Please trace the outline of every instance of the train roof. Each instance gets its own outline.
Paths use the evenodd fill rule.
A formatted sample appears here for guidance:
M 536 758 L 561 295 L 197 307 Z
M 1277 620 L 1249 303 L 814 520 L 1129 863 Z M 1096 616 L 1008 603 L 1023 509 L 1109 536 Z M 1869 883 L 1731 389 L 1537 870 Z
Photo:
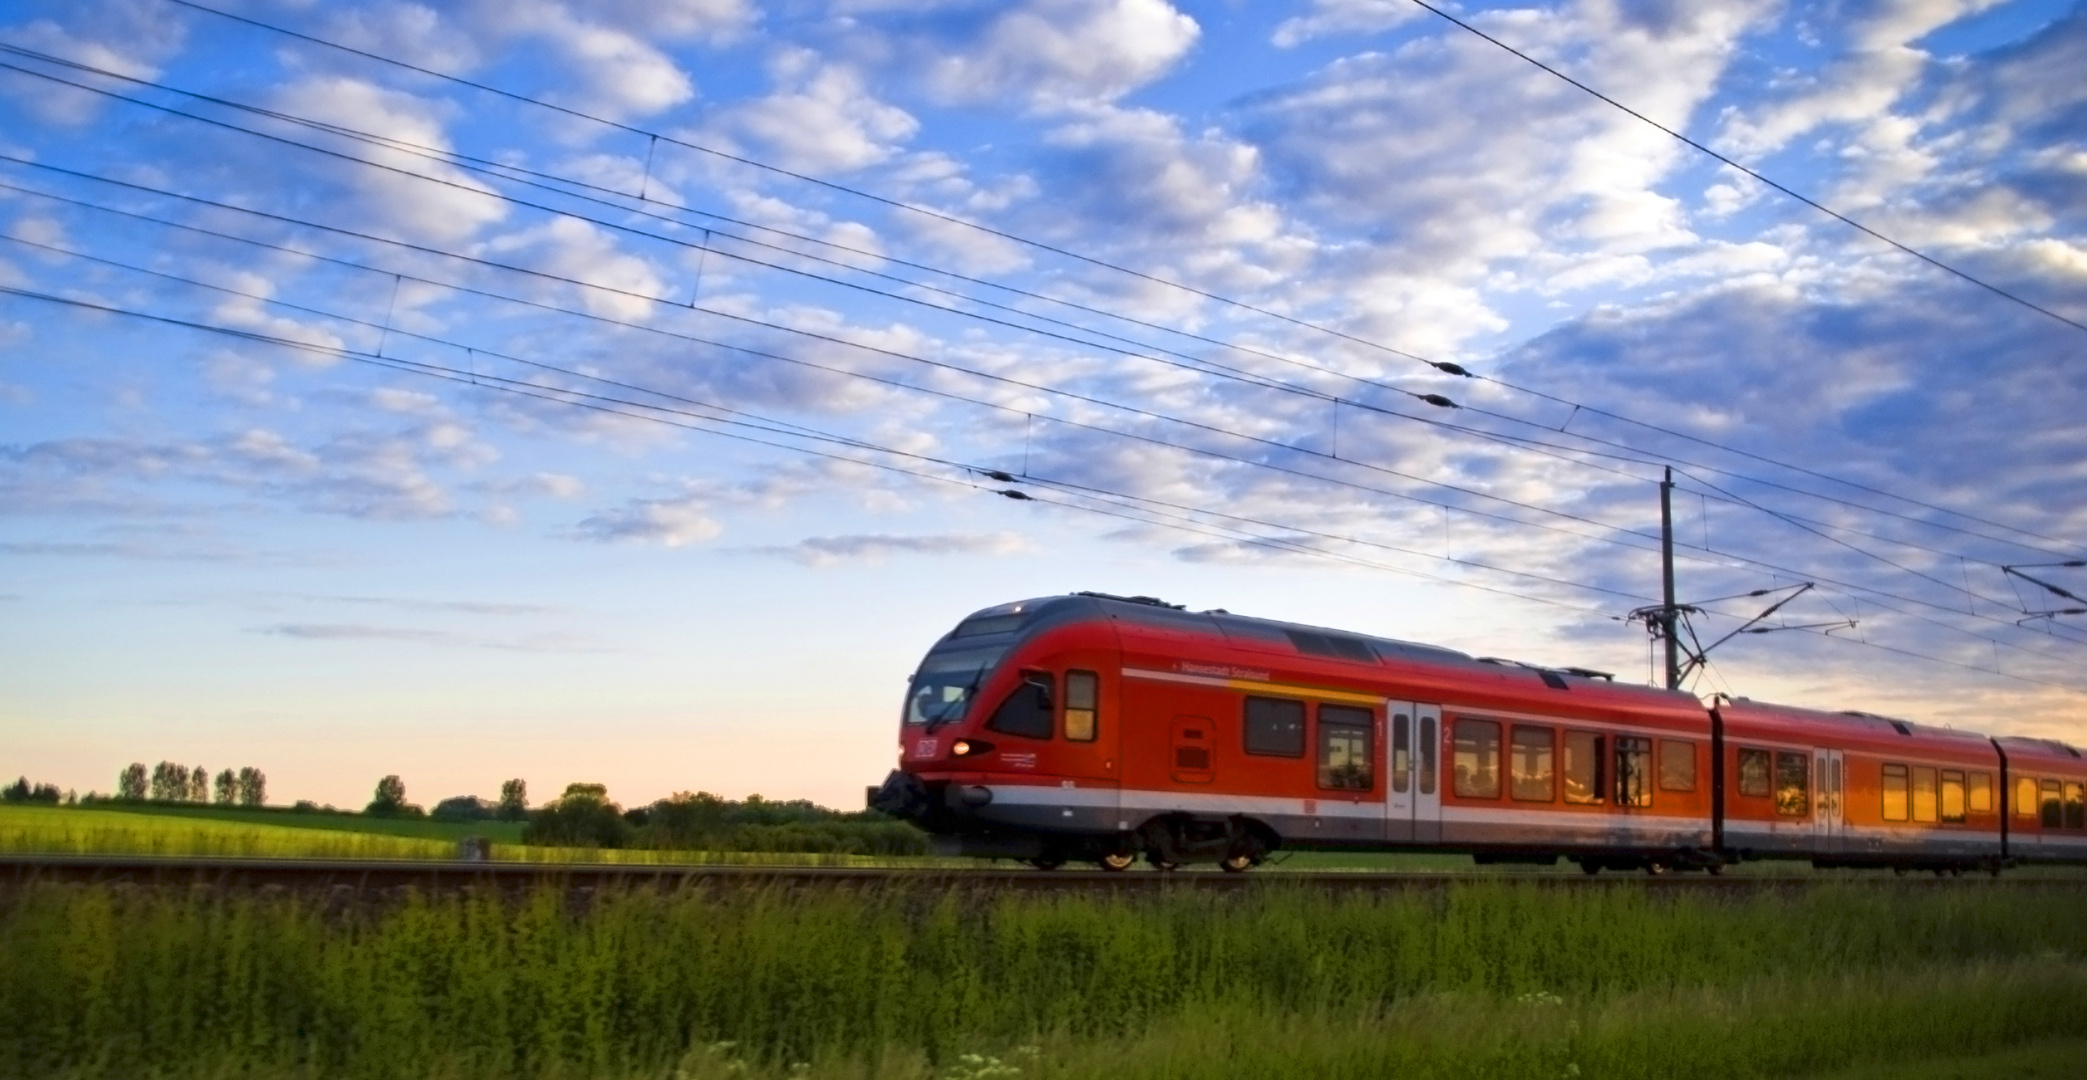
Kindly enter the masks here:
M 1800 737 L 1829 731 L 1837 741 L 1862 743 L 1878 747 L 1901 746 L 1911 749 L 1993 755 L 1986 735 L 1858 711 L 1829 711 L 1735 698 L 1718 705 L 1718 710 L 1732 730 L 1748 730 Z
M 2087 766 L 2087 757 L 2083 757 L 2083 752 L 2060 740 L 2019 736 L 1999 736 L 1994 739 L 2012 760 L 2026 760 L 2037 759 L 2075 766 Z
M 1700 709 L 1694 695 L 1652 687 L 1615 683 L 1612 674 L 1579 667 L 1552 667 L 1490 657 L 1478 657 L 1442 646 L 1235 614 L 1220 608 L 1195 613 L 1152 597 L 1085 592 L 1017 601 L 984 609 L 967 618 L 944 640 L 994 632 L 1037 632 L 1059 623 L 1100 616 L 1158 628 L 1193 631 L 1293 652 L 1302 657 L 1375 665 L 1399 663 L 1462 671 L 1472 675 L 1506 680 L 1520 671 L 1554 689 L 1567 689 L 1575 685 L 1599 687 L 1604 694 L 1670 707 L 1678 701 Z

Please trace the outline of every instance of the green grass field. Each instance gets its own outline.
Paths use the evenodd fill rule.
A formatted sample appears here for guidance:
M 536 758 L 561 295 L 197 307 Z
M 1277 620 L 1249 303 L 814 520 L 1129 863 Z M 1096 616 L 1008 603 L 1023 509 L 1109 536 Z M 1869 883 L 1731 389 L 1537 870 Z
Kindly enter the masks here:
M 765 887 L 612 890 L 580 901 L 561 894 L 412 896 L 341 908 L 325 897 L 51 885 L 0 892 L 0 1076 L 451 1080 L 794 1077 L 972 1080 L 1023 1078 L 1617 1078 L 1920 1077 L 2018 1057 L 2027 1071 L 2087 1039 L 2087 905 L 2074 887 L 1884 891 L 1832 885 L 1716 896 L 1476 882 L 1447 889 L 1333 894 L 1281 884 L 1247 893 L 992 895 L 919 886 L 841 892 Z
M 697 864 L 872 866 L 892 864 L 970 866 L 971 860 L 910 860 L 827 853 L 794 853 L 618 850 L 526 846 L 516 842 L 520 827 L 511 823 L 459 824 L 340 815 L 309 815 L 146 804 L 138 806 L 54 807 L 0 805 L 0 852 L 21 854 L 134 855 L 297 858 L 455 859 L 460 837 L 479 834 L 494 839 L 493 855 L 496 860 L 543 862 L 609 862 L 643 864 Z

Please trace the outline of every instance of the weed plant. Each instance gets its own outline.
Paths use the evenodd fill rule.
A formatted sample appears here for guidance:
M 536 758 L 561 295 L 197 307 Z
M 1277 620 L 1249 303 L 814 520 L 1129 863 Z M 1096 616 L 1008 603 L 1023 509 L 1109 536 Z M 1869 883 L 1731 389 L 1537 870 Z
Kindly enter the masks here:
M 1328 893 L 1272 882 L 1244 893 L 1174 892 L 1128 896 L 995 894 L 927 885 L 856 891 L 703 887 L 614 891 L 580 899 L 547 889 L 520 899 L 464 894 L 330 906 L 327 897 L 51 885 L 26 886 L 0 897 L 0 1076 L 438 1078 L 818 1076 L 883 1077 L 1544 1077 L 1785 1076 L 1949 1047 L 1962 1051 L 2087 1033 L 2087 911 L 2074 888 L 1811 889 L 1711 895 L 1492 883 L 1400 892 Z

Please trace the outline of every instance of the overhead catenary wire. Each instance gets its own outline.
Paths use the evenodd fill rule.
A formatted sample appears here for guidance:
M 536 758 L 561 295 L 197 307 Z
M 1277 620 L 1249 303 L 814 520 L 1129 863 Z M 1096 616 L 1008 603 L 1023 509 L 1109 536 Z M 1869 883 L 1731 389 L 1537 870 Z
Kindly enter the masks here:
M 434 255 L 497 270 L 522 274 L 665 306 L 672 309 L 712 316 L 762 329 L 774 330 L 815 341 L 843 346 L 891 358 L 929 366 L 999 383 L 1015 388 L 1049 394 L 1070 400 L 1123 412 L 1140 417 L 1179 425 L 1215 435 L 1249 442 L 1275 450 L 1328 460 L 1481 499 L 1649 541 L 1655 538 L 1650 534 L 1569 513 L 1419 476 L 1385 466 L 1348 458 L 1334 458 L 1329 454 L 1304 446 L 1258 437 L 1210 424 L 1047 385 L 962 366 L 949 361 L 939 360 L 863 343 L 829 334 L 823 334 L 715 308 L 682 305 L 642 293 L 486 259 L 479 257 L 285 216 L 144 187 L 133 183 L 62 169 L 13 157 L 0 151 L 0 160 L 63 172 L 119 186 L 149 191 L 175 198 L 282 222 L 299 227 L 334 233 L 415 252 Z M 767 358 L 826 370 L 851 377 L 869 379 L 917 392 L 956 398 L 1003 409 L 1009 407 L 926 388 L 899 383 L 852 371 L 754 349 L 747 346 L 686 335 L 583 311 L 562 308 L 543 302 L 450 282 L 428 279 L 421 275 L 395 269 L 369 266 L 221 232 L 148 217 L 110 208 L 80 204 L 183 229 L 206 233 L 241 242 L 284 251 L 308 258 L 338 263 L 389 276 L 399 274 L 456 291 L 561 313 L 598 322 L 674 337 Z M 1269 463 L 1234 458 L 1243 463 L 1323 480 L 1327 482 L 1511 523 L 1563 532 L 1584 539 L 1603 539 L 1571 530 L 1496 514 L 1401 492 L 1365 486 L 1315 474 L 1299 472 Z M 1075 426 L 1092 427 L 1066 418 L 1051 417 L 1052 421 Z M 1156 442 L 1162 441 L 1110 429 L 1097 429 Z M 1210 451 L 1166 442 L 1176 448 L 1201 453 Z
M 408 174 L 411 175 L 411 173 Z M 1291 448 L 1294 449 L 1294 447 Z
M 1456 374 L 1473 374 L 1460 366 L 1436 361 L 1332 328 L 1064 248 L 933 209 L 787 169 L 748 157 L 614 120 L 405 61 L 190 0 L 166 0 L 172 4 L 262 30 L 531 106 L 646 138 L 653 144 L 663 141 L 699 153 L 845 195 L 930 218 L 1114 272 L 1127 275 L 1410 360 Z M 1617 413 L 1590 407 L 1590 411 L 1621 421 L 1825 480 L 1927 509 L 2086 551 L 2082 542 L 2053 537 L 1951 508 L 1923 501 L 1672 430 Z M 1488 378 L 1499 385 L 1564 403 L 1577 404 L 1496 378 Z M 1898 243 L 1873 232 L 1886 242 Z
M 697 425 L 689 421 L 728 425 L 795 438 L 805 438 L 953 468 L 969 475 L 990 476 L 996 470 L 809 429 L 783 430 L 765 423 L 701 415 L 666 406 L 604 396 L 564 387 L 545 386 L 401 357 L 379 355 L 337 346 L 156 314 L 0 284 L 2 294 L 238 338 L 250 342 L 331 356 L 367 365 L 619 415 L 817 457 L 986 490 L 985 485 L 893 465 Z M 999 494 L 1223 539 L 1227 541 L 1334 560 L 1459 587 L 1469 588 L 1604 618 L 1602 611 L 1538 596 L 1358 558 L 1277 537 L 1260 536 L 1240 530 L 1224 532 L 1100 509 L 1085 504 L 1051 500 L 1026 492 L 995 491 Z M 1067 493 L 1097 495 L 1123 502 L 1154 503 L 1144 497 L 1084 485 L 1060 484 Z M 1396 550 L 1433 559 L 1444 557 L 1331 534 L 1317 534 L 1341 542 Z M 1545 582 L 1584 589 L 1592 587 L 1546 577 Z M 1256 521 L 1242 516 L 1196 511 L 1241 522 Z M 718 411 L 740 412 L 705 403 L 698 404 Z M 577 377 L 590 378 L 574 370 L 556 369 Z M 1292 533 L 1300 531 L 1290 526 L 1270 525 Z M 1463 566 L 1479 566 L 1472 562 L 1448 559 Z M 1541 577 L 1514 571 L 1500 571 L 1526 577 Z M 614 406 L 643 410 L 632 413 Z M 440 341 L 462 351 L 464 346 Z
M 971 318 L 1134 358 L 1169 364 L 1173 363 L 1135 350 L 1144 349 L 1163 353 L 1184 360 L 1192 370 L 1331 401 L 1337 405 L 1344 403 L 1367 411 L 1458 432 L 1489 441 L 1518 446 L 1543 455 L 1571 461 L 1560 454 L 1587 455 L 1652 466 L 1671 464 L 1715 473 L 1799 495 L 1886 516 L 1927 528 L 1939 529 L 2055 555 L 2060 553 L 1976 530 L 1953 526 L 1926 518 L 1850 500 L 1705 463 L 1667 456 L 1657 462 L 1645 460 L 1643 451 L 1627 454 L 1608 453 L 1583 446 L 1569 446 L 1486 430 L 1404 412 L 1311 388 L 1273 380 L 1259 373 L 1103 331 L 909 279 L 853 265 L 846 262 L 705 228 L 706 244 L 700 245 L 704 255 L 717 254 L 740 262 L 928 308 L 942 314 Z M 524 184 L 667 223 L 685 226 L 679 219 L 569 190 L 570 186 L 630 198 L 706 217 L 719 217 L 710 212 L 650 199 L 574 179 L 488 160 L 347 127 L 172 86 L 0 42 L 3 51 L 137 85 L 145 86 L 340 136 L 477 172 L 483 175 Z M 1567 432 L 1543 423 L 1469 403 L 1455 403 L 1437 394 L 1415 391 L 1248 346 L 1186 332 L 999 283 L 971 277 L 919 263 L 912 263 L 818 238 L 724 218 L 738 224 L 855 254 L 918 268 L 934 273 L 1014 292 L 1025 297 L 1071 306 L 1076 309 L 1184 336 L 1222 348 L 1281 362 L 1316 374 L 1335 376 L 1361 385 L 1410 397 L 1437 406 L 1453 406 L 1471 413 L 1618 450 L 1634 450 L 1625 442 L 1597 437 L 1584 432 Z M 1127 349 L 921 300 L 917 297 L 886 291 L 721 249 L 707 243 L 712 234 L 797 257 L 962 300 L 1068 328 L 1133 347 Z M 529 203 L 497 191 L 473 187 L 451 180 L 376 162 L 162 105 L 0 62 L 0 69 L 15 71 L 173 115 L 452 188 L 538 210 L 574 216 L 570 212 Z M 1967 516 L 1958 511 L 1919 502 L 1819 472 L 1634 419 L 1599 407 L 1583 404 L 1487 376 L 1475 375 L 1454 364 L 1424 361 L 1434 367 L 1498 383 L 1507 388 L 1599 415 L 1822 479 L 1845 484 L 1889 498 L 1896 498 L 1939 512 Z M 686 241 L 618 223 L 581 216 L 576 219 L 651 240 L 686 245 Z M 1810 524 L 1913 547 L 1920 545 L 1806 518 Z M 1997 527 L 2034 536 L 2041 536 L 2015 527 L 1986 522 Z M 1577 463 L 1592 468 L 1592 463 L 1580 459 Z M 1997 561 L 1979 560 L 1989 565 L 2000 565 Z
M 1738 172 L 1831 218 L 1920 261 L 1994 295 L 2077 330 L 2087 331 L 2087 325 L 1932 256 L 1838 211 L 1654 119 L 1582 81 L 1425 0 L 1410 0 L 1410 2 L 1513 56 Z
M 1366 541 L 1282 525 L 1242 516 L 1207 510 L 1198 510 L 1178 504 L 1158 502 L 1147 497 L 1107 491 L 1101 489 L 1058 481 L 1042 480 L 1085 493 L 1104 494 L 1164 506 L 1170 509 L 1188 510 L 1267 527 L 1305 533 L 1344 542 L 1360 544 L 1431 559 L 1437 559 L 1454 564 L 1577 589 L 1586 589 L 1634 599 L 1648 599 L 1641 596 L 1537 574 L 1514 570 L 1472 560 L 1442 556 L 1375 541 Z M 64 254 L 181 282 L 194 286 L 240 296 L 260 302 L 318 315 L 374 329 L 378 327 L 378 323 L 323 311 L 273 298 L 149 269 L 78 253 L 21 238 L 8 237 L 15 242 L 60 254 Z M 566 375 L 590 380 L 625 389 L 697 405 L 717 411 L 747 415 L 743 410 L 737 410 L 711 403 L 695 401 L 684 396 L 544 363 L 533 361 L 426 335 L 400 331 L 401 335 L 415 338 L 461 351 L 474 352 L 483 356 L 506 359 Z M 807 436 L 854 446 L 869 446 L 862 441 L 818 432 L 814 429 L 762 417 L 763 430 L 778 430 L 777 426 L 795 428 L 792 434 L 813 433 Z M 1962 633 L 1971 633 L 1962 628 L 1894 608 L 1886 603 L 1879 606 L 1904 616 Z M 1979 640 L 1991 642 L 1996 649 L 2002 646 L 2042 658 L 2046 655 L 2011 643 L 2005 643 L 1980 635 L 1975 635 Z M 1489 590 L 1516 596 L 1529 597 L 1503 590 Z M 1490 589 L 1473 583 L 1459 582 L 1477 588 Z M 560 389 L 565 393 L 579 393 L 568 389 Z M 715 422 L 739 423 L 734 421 L 721 421 L 711 418 Z M 1569 608 L 1584 611 L 1571 605 L 1561 605 Z M 473 379 L 479 378 L 474 368 Z M 1433 579 L 1434 575 L 1420 575 Z M 198 325 L 185 322 L 181 325 Z
M 903 389 L 919 392 L 935 394 L 1003 410 L 1013 412 L 1011 408 L 969 397 L 916 387 L 842 369 L 837 369 L 777 354 L 754 350 L 742 346 L 689 337 L 653 327 L 612 319 L 592 313 L 560 308 L 537 301 L 507 296 L 500 294 L 425 278 L 424 276 L 414 275 L 414 280 L 466 292 L 563 313 L 610 324 L 655 333 L 664 334 L 671 337 L 682 337 L 701 343 L 734 350 L 769 359 L 815 367 L 856 378 L 867 378 Z M 1101 428 L 1069 420 L 1059 419 L 1057 422 L 1110 434 L 1165 446 L 1176 449 L 1182 449 L 1194 453 L 1201 454 L 1285 473 L 1303 478 L 1355 488 L 1359 490 L 1405 499 L 1411 499 L 1432 505 L 1441 506 L 1447 509 L 1456 509 L 1460 512 L 1500 520 L 1507 523 L 1546 528 L 1540 523 L 1523 521 L 1519 519 L 1503 517 L 1465 507 L 1457 507 L 1416 497 L 1407 493 L 1395 492 L 1327 477 L 1320 474 L 1303 472 L 1252 459 L 1243 459 L 1213 452 L 1203 448 L 1190 447 L 1116 429 Z M 283 248 L 263 242 L 235 236 L 217 231 L 176 223 L 159 221 L 159 219 L 143 218 L 173 227 L 220 236 L 246 243 L 254 244 L 264 247 L 274 247 L 280 250 L 287 250 L 304 257 L 325 260 L 388 276 L 392 276 L 401 272 L 391 269 L 371 267 L 312 253 Z M 1903 602 L 1918 604 L 1957 614 L 1953 607 L 1911 597 L 1907 597 L 1881 590 L 1845 583 L 1833 582 L 1847 588 L 1862 591 L 1872 592 L 1877 595 Z M 429 248 L 362 234 L 351 234 L 367 239 L 396 246 L 438 254 L 465 261 L 484 262 L 473 257 L 450 252 L 445 252 L 440 249 Z M 1761 561 L 1730 553 L 1714 553 L 1777 572 L 1799 575 L 1800 572 Z M 226 209 L 240 210 L 266 218 L 291 221 L 308 227 L 337 232 L 344 231 L 330 227 L 302 221 L 298 219 L 283 219 L 279 216 L 263 212 L 247 210 L 216 203 Z M 886 352 L 890 355 L 951 368 L 951 369 L 1002 381 L 1011 381 L 999 376 L 976 372 L 967 369 L 897 353 L 890 353 L 886 350 L 872 350 Z M 1900 612 L 1914 618 L 1962 633 L 1971 634 L 1981 640 L 1992 640 L 1981 635 L 1977 635 L 1967 630 L 1921 616 Z M 569 284 L 580 285 L 591 288 L 599 288 L 614 292 L 618 291 L 605 286 L 600 286 L 554 275 L 547 275 Z M 1050 393 L 1064 393 L 1053 388 L 1027 383 L 1015 383 L 1025 388 Z M 1271 443 L 1272 446 L 1323 457 L 1327 455 L 1280 443 Z M 540 272 L 497 264 L 490 264 L 502 269 L 511 270 L 520 273 L 544 276 Z M 1591 537 L 1569 530 L 1563 530 L 1568 534 L 1583 539 L 1601 540 L 1601 537 Z M 2004 626 L 2012 626 L 2012 623 L 1987 617 L 1985 621 L 1991 621 Z M 1200 426 L 1207 430 L 1215 430 L 1206 425 L 1196 425 L 1192 421 L 1179 421 L 1194 426 Z M 134 217 L 143 217 L 123 211 L 110 211 Z M 654 299 L 638 294 L 627 294 L 642 299 Z M 1600 524 L 1581 518 L 1574 519 L 1591 524 Z M 1161 414 L 1148 414 L 1163 419 L 1170 419 Z M 1113 404 L 1093 399 L 1088 399 L 1101 404 Z M 2034 650 L 2025 650 L 2034 655 L 2040 655 Z M 2009 643 L 2008 648 L 2021 648 Z M 176 196 L 199 201 L 187 196 Z M 2075 640 L 2067 637 L 2059 640 Z M 91 207 L 95 204 L 80 204 Z M 149 273 L 159 273 L 155 271 L 143 271 Z M 137 186 L 123 183 L 123 186 Z M 253 297 L 257 299 L 268 299 L 263 297 Z M 1223 434 L 1234 434 L 1227 432 L 1219 432 Z M 1821 579 L 1829 581 L 1834 579 Z M 1395 473 L 1395 475 L 1407 475 Z M 202 283 L 190 282 L 194 284 Z
M 660 415 L 674 410 L 556 387 L 527 384 L 415 360 L 378 356 L 338 346 L 279 337 L 241 328 L 218 326 L 0 284 L 2 294 L 237 338 L 257 343 L 345 359 L 358 363 L 442 380 L 480 390 L 509 393 L 771 448 L 977 490 L 992 490 L 968 477 L 988 475 L 991 470 L 872 444 L 849 443 L 876 452 L 952 468 L 968 475 L 950 476 L 704 426 L 719 423 L 754 425 L 712 417 Z M 1236 535 L 1177 521 L 1157 520 L 1112 509 L 1021 493 L 1023 500 L 1295 554 L 1319 557 L 1489 592 L 1605 618 L 1604 613 L 1550 599 L 1434 575 L 1266 537 Z M 1940 663 L 2027 684 L 2078 692 L 2078 687 L 1871 642 L 1834 638 L 1929 662 Z M 1138 496 L 1112 492 L 1121 499 L 1147 501 Z
M 1491 432 L 1462 425 L 1452 424 L 1429 418 L 1416 416 L 1388 409 L 1368 403 L 1351 400 L 1329 395 L 1314 389 L 1300 387 L 1267 379 L 1257 374 L 1245 372 L 1225 365 L 1216 365 L 1206 360 L 1175 353 L 1193 362 L 1186 369 L 1226 377 L 1239 377 L 1252 384 L 1329 400 L 1337 406 L 1344 402 L 1356 407 L 1382 414 L 1419 422 L 1448 430 L 1452 430 L 1490 441 L 1515 446 L 1562 460 L 1571 461 L 1584 467 L 1603 468 L 1593 463 L 1563 455 L 1572 454 L 1585 454 L 1631 461 L 1641 464 L 1653 464 L 1640 458 L 1623 457 L 1588 450 L 1584 447 L 1566 447 L 1496 432 Z M 264 132 L 258 132 L 206 117 L 202 117 L 164 106 L 118 94 L 95 87 L 53 79 L 56 81 L 85 90 L 111 97 L 134 104 L 167 112 L 171 114 L 215 125 L 246 134 L 281 142 L 316 152 L 333 156 L 368 166 L 398 173 L 430 182 L 463 189 L 478 195 L 485 195 L 515 203 L 519 205 L 552 213 L 567 213 L 561 211 L 520 200 L 496 191 L 474 188 L 441 178 L 405 170 L 330 150 L 301 143 Z M 1809 497 L 1825 499 L 1872 512 L 1884 514 L 1928 527 L 1939 528 L 1997 541 L 2011 543 L 2032 550 L 2043 550 L 2023 545 L 2018 541 L 2009 541 L 1973 530 L 1967 530 L 1892 511 L 1850 502 L 1803 489 L 1797 488 L 1756 477 L 1750 477 L 1727 470 L 1701 463 L 1681 461 L 1676 463 L 1741 479 L 1754 483 L 1762 484 Z M 1172 362 L 1138 353 L 1065 336 L 992 318 L 930 304 L 934 310 L 976 318 L 984 318 L 988 321 L 1048 336 L 1055 337 L 1092 347 L 1109 349 L 1131 357 L 1171 364 Z M 918 299 L 903 296 L 865 287 L 855 283 L 846 282 L 814 274 L 809 274 L 799 269 L 758 260 L 749 259 L 744 256 L 735 255 L 731 256 L 758 265 L 837 284 L 912 303 L 921 303 Z M 1788 522 L 1805 521 L 1819 528 L 1850 532 L 1886 542 L 1908 546 L 1923 550 L 1935 551 L 1942 554 L 1957 555 L 1953 552 L 1945 552 L 1922 545 L 1887 537 L 1881 537 L 1865 532 L 1788 514 L 1778 514 Z M 238 104 L 230 103 L 235 107 L 249 110 L 307 125 L 323 130 L 339 133 L 349 133 L 353 129 L 346 129 L 339 126 L 306 120 Z M 686 245 L 689 242 L 635 229 L 620 224 L 582 217 L 581 220 L 611 228 L 631 232 L 639 236 L 661 241 Z M 1437 395 L 1423 394 L 1394 387 L 1385 388 L 1436 404 L 1449 404 L 1446 399 L 1438 399 Z M 1532 426 L 1543 427 L 1530 421 L 1493 411 L 1473 408 L 1472 411 L 1516 423 L 1528 424 Z M 1852 550 L 1860 552 L 1896 569 L 1907 570 L 1904 566 L 1888 559 L 1852 545 L 1846 545 Z M 1621 448 L 1626 445 L 1609 440 L 1596 439 L 1582 433 L 1572 433 L 1573 438 Z M 0 68 L 4 68 L 47 79 L 54 78 L 43 73 L 31 71 L 12 65 L 0 64 Z M 352 133 L 358 136 L 374 140 L 381 145 L 394 145 L 397 141 L 375 136 L 369 136 L 365 133 Z M 0 48 L 20 54 L 42 57 L 44 55 L 10 46 L 0 46 Z M 205 100 L 223 102 L 223 99 L 213 98 L 203 95 L 195 95 L 188 91 L 175 89 L 173 92 L 190 95 Z M 1980 597 L 1969 589 L 1968 585 L 1960 589 L 1970 599 L 1985 599 L 1992 603 L 1990 598 Z M 106 72 L 110 77 L 132 82 L 144 82 L 132 77 Z M 55 58 L 47 58 L 52 62 L 74 67 L 84 66 L 73 62 Z M 1275 357 L 1289 363 L 1296 363 L 1315 371 L 1325 370 L 1281 357 Z M 1953 583 L 1941 582 L 1946 588 L 1959 589 Z M 715 249 L 706 244 L 703 251 L 706 255 Z M 490 172 L 487 174 L 512 179 L 502 173 Z M 672 220 L 656 214 L 645 214 L 663 220 Z M 1981 559 L 1980 561 L 1990 565 L 2000 565 L 1996 562 Z M 843 267 L 847 265 L 829 260 L 821 260 Z M 1735 503 L 1735 505 L 1746 505 L 1758 508 L 1757 504 L 1747 503 Z M 1360 380 L 1357 376 L 1344 376 L 1343 377 L 1365 382 L 1370 380 Z M 662 298 L 644 296 L 640 298 L 657 301 Z M 444 160 L 448 158 L 430 156 L 435 160 Z M 35 164 L 19 159 L 14 159 L 25 164 Z M 1204 371 L 1205 366 L 1216 369 L 1209 371 Z M 785 327 L 781 329 L 798 332 L 791 328 Z M 1083 332 L 1090 332 L 1086 328 L 1082 328 Z M 146 82 L 145 85 L 159 85 Z M 2045 551 L 2048 555 L 2057 553 Z M 1616 471 L 1604 468 L 1603 471 Z M 1576 410 L 1582 406 L 1575 405 Z M 724 315 L 729 318 L 734 316 Z M 1271 356 L 1275 354 L 1263 354 Z M 1695 440 L 1701 442 L 1705 440 Z
M 737 408 L 691 398 L 679 393 L 644 386 L 590 372 L 565 367 L 413 331 L 391 327 L 391 334 L 480 356 L 529 366 L 538 369 L 732 415 L 751 417 L 760 430 L 768 430 L 854 446 L 882 449 L 871 443 Z M 1596 592 L 1634 600 L 1648 599 L 1641 595 L 1563 579 L 1395 545 L 1271 522 L 1246 516 L 1190 507 L 1044 476 L 1026 475 L 1022 479 L 1080 493 L 1132 499 L 1173 510 L 1181 510 L 1331 540 L 1371 547 L 1566 587 Z M 385 324 L 299 304 L 277 298 L 87 254 L 19 237 L 0 236 L 3 240 L 55 254 L 63 255 L 201 288 L 373 330 L 384 329 Z M 219 327 L 176 319 L 177 324 L 193 329 L 216 331 Z M 375 359 L 418 364 L 378 352 Z M 473 371 L 472 376 L 504 382 L 514 381 Z M 1080 425 L 1074 425 L 1131 438 L 1138 436 Z M 258 340 L 274 344 L 280 339 L 262 335 Z M 919 455 L 912 455 L 946 464 L 960 464 Z M 1160 443 L 1171 448 L 1186 449 L 1175 444 Z M 558 392 L 579 393 L 561 387 Z M 982 466 L 960 465 L 975 470 Z M 710 419 L 737 424 L 744 422 Z

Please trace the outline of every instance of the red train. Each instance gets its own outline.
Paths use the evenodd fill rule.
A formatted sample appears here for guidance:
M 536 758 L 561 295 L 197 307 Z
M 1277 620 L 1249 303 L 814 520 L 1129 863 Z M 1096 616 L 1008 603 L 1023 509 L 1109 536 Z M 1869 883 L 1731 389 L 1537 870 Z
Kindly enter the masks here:
M 1606 868 L 1711 870 L 1749 858 L 1801 858 L 1821 865 L 1993 871 L 2020 862 L 2087 862 L 2087 759 L 2058 741 L 1989 737 L 1882 717 L 1725 700 L 1707 708 L 1690 694 L 1617 684 L 1605 673 L 1472 657 L 1444 648 L 1213 612 L 1194 613 L 1148 598 L 1084 593 L 1001 605 L 969 616 L 933 647 L 912 679 L 900 728 L 900 767 L 869 795 L 872 807 L 919 822 L 951 853 L 1025 859 L 1044 869 L 1079 860 L 1123 870 L 1141 856 L 1160 868 L 1207 861 L 1241 872 L 1282 848 L 1469 852 L 1480 862 L 1576 862 L 1590 873 Z

